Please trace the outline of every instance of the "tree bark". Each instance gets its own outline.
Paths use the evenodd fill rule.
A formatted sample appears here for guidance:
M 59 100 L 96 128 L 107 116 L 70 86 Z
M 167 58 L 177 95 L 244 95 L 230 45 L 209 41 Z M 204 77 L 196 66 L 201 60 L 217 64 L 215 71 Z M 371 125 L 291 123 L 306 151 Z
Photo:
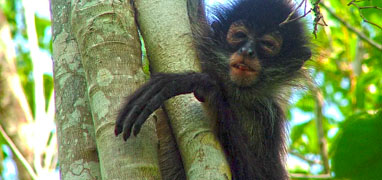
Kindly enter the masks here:
M 101 179 L 139 179 L 159 179 L 157 140 L 153 120 L 149 119 L 145 124 L 137 137 L 131 137 L 126 143 L 113 135 L 115 119 L 120 106 L 126 96 L 131 93 L 144 82 L 145 76 L 142 70 L 140 44 L 134 17 L 135 13 L 129 2 L 123 1 L 117 1 L 107 2 L 103 1 L 77 2 L 52 0 L 52 4 L 55 71 L 55 79 L 58 132 L 60 148 L 61 175 L 62 179 Z M 136 5 L 142 34 L 147 45 L 147 49 L 150 60 L 152 72 L 172 72 L 199 71 L 199 65 L 195 62 L 196 54 L 192 49 L 192 41 L 185 0 L 147 1 L 137 1 Z M 230 175 L 230 171 L 220 144 L 211 129 L 209 122 L 200 103 L 195 100 L 192 95 L 184 95 L 170 100 L 166 104 L 166 110 L 170 118 L 177 142 L 184 160 L 185 168 L 189 179 L 227 179 Z M 95 149 L 94 138 L 97 145 Z M 99 162 L 96 156 L 97 151 Z
M 100 168 L 95 139 L 94 129 L 87 92 L 86 80 L 84 71 L 77 42 L 75 41 L 74 36 L 69 19 L 71 16 L 71 6 L 70 1 L 58 0 L 51 0 L 52 18 L 52 29 L 54 69 L 54 80 L 56 111 L 56 120 L 58 141 L 59 149 L 60 175 L 62 180 L 91 179 L 101 179 Z
M 187 15 L 186 0 L 136 0 L 135 3 L 138 13 L 138 21 L 141 33 L 145 41 L 150 63 L 150 68 L 152 72 L 173 72 L 200 71 L 200 67 L 196 60 L 196 53 L 192 44 L 191 29 Z M 225 158 L 222 148 L 212 131 L 206 114 L 200 103 L 191 94 L 174 97 L 165 103 L 165 109 L 168 114 L 173 131 L 182 156 L 185 169 L 188 179 L 229 179 L 230 175 L 230 170 Z
M 67 42 L 73 40 L 73 44 L 56 49 L 56 53 L 63 53 L 62 55 L 55 56 L 57 60 L 67 58 L 73 65 L 56 65 L 59 74 L 63 78 L 58 80 L 57 89 L 69 86 L 68 76 L 73 78 L 73 75 L 68 75 L 69 69 L 61 68 L 72 68 L 81 73 L 76 86 L 81 85 L 81 94 L 77 91 L 58 94 L 59 102 L 57 102 L 58 111 L 62 111 L 63 95 L 84 97 L 84 99 L 70 97 L 73 104 L 85 107 L 87 118 L 91 115 L 94 126 L 93 135 L 86 138 L 96 140 L 97 148 L 95 149 L 93 145 L 89 146 L 94 153 L 98 150 L 99 165 L 102 179 L 159 179 L 159 172 L 157 154 L 157 140 L 154 127 L 154 122 L 150 121 L 144 125 L 140 134 L 137 138 L 132 138 L 125 142 L 120 138 L 116 138 L 114 134 L 115 119 L 120 106 L 126 96 L 132 92 L 144 82 L 145 76 L 141 67 L 141 48 L 133 12 L 128 1 L 76 1 L 71 4 L 72 0 L 55 5 L 57 15 L 63 11 L 69 12 L 65 17 L 59 17 L 57 24 L 68 24 L 68 26 L 55 28 L 56 32 L 64 30 L 68 32 L 53 33 L 57 38 L 58 42 Z M 84 118 L 76 118 L 83 114 L 78 110 L 73 110 L 65 113 L 57 114 L 58 118 L 66 118 L 65 114 L 70 114 L 78 120 L 74 123 L 66 124 L 63 130 L 75 128 L 86 128 L 85 122 L 77 123 Z M 84 161 L 71 162 L 70 168 L 74 168 L 70 172 L 82 173 L 87 171 L 84 167 Z M 65 53 L 65 49 L 78 47 L 76 57 L 64 57 L 64 55 L 73 55 L 73 52 Z M 65 144 L 70 141 L 65 136 L 61 136 Z M 90 121 L 85 121 L 88 126 L 90 131 Z M 98 160 L 92 158 L 94 163 Z

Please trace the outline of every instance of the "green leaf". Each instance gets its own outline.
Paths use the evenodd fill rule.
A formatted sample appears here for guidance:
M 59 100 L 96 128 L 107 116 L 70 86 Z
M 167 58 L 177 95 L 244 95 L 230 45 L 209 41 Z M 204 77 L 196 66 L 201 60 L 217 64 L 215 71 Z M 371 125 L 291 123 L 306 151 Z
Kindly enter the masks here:
M 53 77 L 50 75 L 45 74 L 43 75 L 44 89 L 44 93 L 46 106 L 45 108 L 46 112 L 48 109 L 50 98 L 52 98 L 53 90 L 53 85 L 54 87 L 53 81 Z
M 373 180 L 382 179 L 382 136 L 381 132 L 382 126 L 382 111 L 380 111 L 374 115 L 363 113 L 351 117 L 343 124 L 341 132 L 333 147 L 333 152 L 334 152 L 332 160 L 334 173 L 337 178 L 347 178 L 357 180 Z

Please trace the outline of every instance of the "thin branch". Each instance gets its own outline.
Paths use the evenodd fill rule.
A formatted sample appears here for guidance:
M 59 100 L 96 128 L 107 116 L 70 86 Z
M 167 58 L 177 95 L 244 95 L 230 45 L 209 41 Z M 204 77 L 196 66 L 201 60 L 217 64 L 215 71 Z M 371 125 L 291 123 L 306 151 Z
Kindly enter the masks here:
M 284 25 L 298 20 L 304 17 L 310 13 L 313 10 L 311 9 L 306 12 L 307 0 L 302 0 L 300 4 L 292 11 L 284 21 L 279 24 L 280 27 Z M 300 16 L 293 19 L 291 19 L 292 17 L 303 4 L 305 4 L 304 9 L 304 14 Z
M 295 151 L 289 151 L 288 153 L 297 157 L 304 161 L 305 161 L 309 164 L 311 165 L 316 164 L 320 164 L 321 161 L 319 160 L 313 160 L 309 159 L 303 155 Z
M 367 37 L 365 34 L 353 27 L 348 23 L 337 15 L 335 14 L 333 10 L 332 10 L 322 3 L 320 3 L 320 7 L 321 6 L 331 15 L 351 31 L 353 32 L 362 39 L 368 43 L 372 46 L 382 51 L 382 44 L 379 44 L 373 40 Z
M 362 11 L 360 10 L 364 9 L 368 9 L 372 8 L 375 9 L 382 10 L 382 8 L 381 7 L 373 6 L 360 6 L 356 4 L 355 5 L 355 0 L 353 0 L 346 5 L 351 6 L 351 5 L 355 6 L 357 8 L 360 14 L 360 16 L 363 20 L 365 22 L 375 26 L 382 30 L 382 27 L 379 25 L 366 19 L 362 13 Z
M 294 173 L 290 173 L 290 177 L 293 179 L 332 179 L 333 177 L 332 178 L 330 174 L 315 175 L 301 174 Z
M 322 94 L 318 88 L 312 87 L 312 91 L 314 95 L 315 99 L 316 109 L 315 113 L 316 117 L 317 134 L 318 136 L 320 152 L 321 157 L 324 169 L 324 173 L 329 173 L 330 171 L 329 161 L 328 154 L 327 143 L 324 132 L 323 125 L 323 115 L 322 111 L 324 104 L 324 100 Z
M 308 12 L 304 13 L 305 14 L 291 20 L 285 21 L 279 24 L 280 27 L 288 23 L 290 23 L 298 20 L 304 17 L 309 14 L 312 10 L 313 9 L 308 10 Z
M 366 1 L 371 1 L 369 0 L 350 0 L 352 1 L 347 4 L 348 6 L 353 3 L 363 2 Z
M 11 139 L 6 133 L 2 126 L 0 124 L 0 133 L 1 137 L 5 140 L 8 146 L 9 146 L 13 153 L 20 161 L 30 175 L 34 180 L 37 179 L 37 175 L 34 171 L 33 169 L 27 161 L 23 156 L 21 152 L 18 149 Z
M 313 10 L 315 18 L 314 21 L 314 28 L 313 33 L 315 37 L 316 39 L 317 37 L 318 25 L 324 26 L 328 26 L 327 25 L 321 12 L 320 9 L 319 3 L 321 3 L 321 0 L 315 0 L 317 1 L 313 3 Z
M 360 16 L 363 20 L 365 22 L 375 26 L 382 30 L 382 27 L 379 25 L 366 19 L 361 13 Z
M 356 2 L 361 2 L 362 0 L 359 1 L 353 0 L 346 5 L 349 6 L 353 3 Z
M 372 9 L 370 8 L 375 9 L 382 10 L 382 7 L 374 6 L 361 6 L 363 7 L 359 7 L 359 9 Z
M 306 11 L 307 7 L 307 3 L 305 3 L 304 8 L 304 12 L 308 12 Z

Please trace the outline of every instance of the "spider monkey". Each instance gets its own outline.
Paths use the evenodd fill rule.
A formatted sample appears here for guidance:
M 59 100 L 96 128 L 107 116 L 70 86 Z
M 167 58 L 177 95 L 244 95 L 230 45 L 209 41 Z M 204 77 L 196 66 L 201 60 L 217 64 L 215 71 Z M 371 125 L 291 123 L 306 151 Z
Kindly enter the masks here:
M 191 22 L 193 29 L 193 35 L 202 69 L 202 72 L 176 73 L 161 73 L 152 76 L 151 80 L 144 85 L 128 98 L 117 119 L 115 130 L 116 135 L 123 133 L 124 140 L 128 139 L 131 134 L 137 135 L 142 125 L 151 113 L 162 105 L 165 100 L 178 95 L 192 92 L 199 101 L 207 103 L 214 111 L 217 117 L 216 124 L 216 134 L 223 147 L 232 172 L 233 179 L 250 179 L 273 180 L 288 179 L 288 174 L 284 166 L 285 150 L 285 129 L 286 122 L 283 108 L 289 91 L 292 87 L 300 85 L 298 80 L 305 75 L 302 65 L 311 57 L 308 37 L 305 31 L 304 24 L 298 20 L 280 25 L 291 13 L 293 19 L 299 16 L 296 11 L 293 15 L 294 7 L 289 0 L 238 0 L 225 7 L 214 10 L 214 21 L 210 26 L 204 13 L 199 13 L 199 22 Z M 197 0 L 201 5 L 203 0 Z

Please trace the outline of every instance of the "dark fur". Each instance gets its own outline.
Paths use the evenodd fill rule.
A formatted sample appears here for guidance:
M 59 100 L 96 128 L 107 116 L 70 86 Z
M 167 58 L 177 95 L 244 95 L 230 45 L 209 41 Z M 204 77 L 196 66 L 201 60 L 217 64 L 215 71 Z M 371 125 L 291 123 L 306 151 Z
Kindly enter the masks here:
M 257 179 L 272 180 L 289 179 L 284 166 L 285 144 L 285 121 L 283 106 L 290 88 L 299 84 L 297 80 L 305 74 L 301 69 L 304 63 L 311 55 L 303 24 L 297 21 L 278 27 L 294 9 L 288 0 L 239 0 L 227 7 L 214 11 L 215 17 L 211 28 L 205 19 L 203 10 L 199 10 L 190 20 L 193 27 L 193 33 L 202 67 L 202 73 L 166 74 L 160 74 L 155 76 L 146 84 L 131 96 L 121 111 L 117 121 L 115 131 L 118 136 L 123 130 L 123 136 L 125 140 L 129 137 L 132 130 L 135 135 L 139 132 L 141 126 L 150 114 L 168 99 L 176 95 L 193 92 L 198 99 L 206 102 L 217 112 L 217 135 L 225 150 L 234 179 Z M 277 56 L 266 59 L 260 59 L 262 70 L 256 83 L 250 86 L 239 86 L 230 80 L 229 73 L 229 56 L 236 51 L 227 45 L 226 38 L 227 31 L 232 23 L 239 20 L 244 20 L 245 25 L 258 35 L 269 33 L 276 30 L 280 32 L 283 39 L 283 43 L 280 52 Z
M 230 162 L 234 179 L 272 179 L 276 180 L 289 178 L 284 166 L 285 145 L 285 117 L 281 106 L 290 87 L 298 84 L 296 80 L 304 74 L 300 69 L 304 62 L 312 55 L 308 46 L 308 39 L 305 35 L 304 26 L 298 21 L 287 24 L 280 29 L 279 24 L 294 10 L 287 0 L 240 0 L 228 7 L 215 9 L 215 16 L 212 29 L 204 24 L 194 27 L 193 31 L 196 41 L 203 72 L 222 83 L 221 86 L 226 103 L 222 102 L 215 102 L 211 105 L 226 104 L 224 108 L 218 108 L 218 134 Z M 230 25 L 237 20 L 244 20 L 247 25 L 258 34 L 268 33 L 277 30 L 281 33 L 284 43 L 278 56 L 260 62 L 264 70 L 256 84 L 250 87 L 238 87 L 229 80 L 229 71 L 228 60 L 232 51 L 228 46 L 225 38 Z

